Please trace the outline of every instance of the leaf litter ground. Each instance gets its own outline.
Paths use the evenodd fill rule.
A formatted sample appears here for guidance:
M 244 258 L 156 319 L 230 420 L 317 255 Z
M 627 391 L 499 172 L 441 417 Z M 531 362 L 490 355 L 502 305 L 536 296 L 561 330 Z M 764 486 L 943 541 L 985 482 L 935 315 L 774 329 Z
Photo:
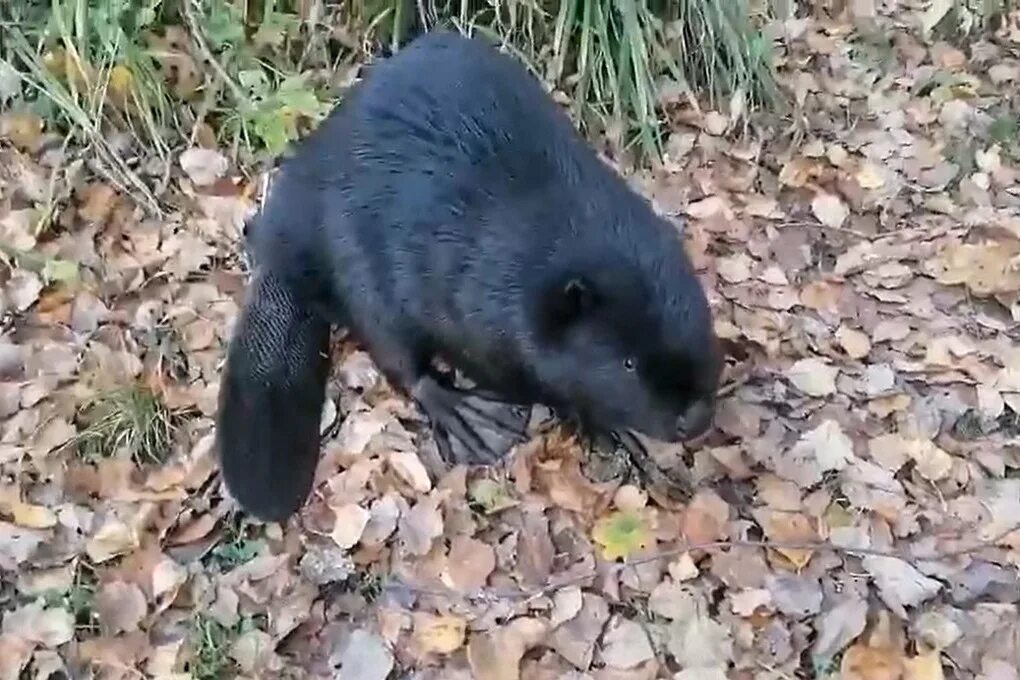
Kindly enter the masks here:
M 1020 13 L 966 50 L 914 37 L 920 13 L 781 23 L 780 77 L 795 99 L 795 114 L 782 126 L 736 134 L 726 112 L 675 112 L 664 169 L 631 178 L 665 212 L 687 217 L 687 239 L 732 355 L 715 435 L 697 453 L 656 445 L 648 453 L 662 477 L 636 476 L 626 463 L 589 457 L 568 433 L 536 421 L 535 434 L 501 469 L 444 469 L 415 409 L 386 385 L 363 350 L 338 338 L 315 493 L 298 518 L 283 526 L 251 523 L 224 496 L 211 452 L 212 426 L 223 351 L 243 293 L 239 229 L 258 192 L 215 148 L 192 149 L 169 170 L 172 211 L 157 220 L 90 172 L 86 155 L 53 146 L 36 123 L 5 113 L 0 233 L 10 263 L 2 278 L 4 334 L 0 344 L 0 566 L 3 570 L 0 677 L 198 678 L 251 677 L 582 679 L 831 677 L 852 680 L 1017 679 L 1020 666 L 1020 348 Z M 669 494 L 669 471 L 689 465 L 697 493 L 684 503 Z M 38 234 L 34 226 L 49 214 L 54 227 Z

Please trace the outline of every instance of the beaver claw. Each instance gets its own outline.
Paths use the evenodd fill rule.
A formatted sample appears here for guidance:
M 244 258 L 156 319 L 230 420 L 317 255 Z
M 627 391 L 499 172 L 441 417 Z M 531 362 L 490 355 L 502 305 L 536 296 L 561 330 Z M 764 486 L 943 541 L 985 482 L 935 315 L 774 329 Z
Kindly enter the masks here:
M 414 398 L 429 418 L 440 455 L 447 461 L 466 464 L 493 464 L 505 457 L 513 446 L 524 439 L 530 408 L 509 404 L 476 393 L 442 385 L 433 378 L 426 377 L 419 380 L 412 392 Z

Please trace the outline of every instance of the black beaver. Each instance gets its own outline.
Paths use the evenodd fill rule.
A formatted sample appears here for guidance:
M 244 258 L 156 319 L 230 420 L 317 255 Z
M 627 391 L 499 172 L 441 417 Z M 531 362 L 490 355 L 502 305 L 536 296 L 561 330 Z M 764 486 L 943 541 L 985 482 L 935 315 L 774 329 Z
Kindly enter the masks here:
M 699 435 L 710 426 L 722 362 L 707 301 L 675 229 L 595 154 L 524 66 L 482 41 L 437 31 L 418 38 L 394 56 L 378 63 L 282 166 L 249 236 L 255 263 L 249 294 L 230 344 L 221 391 L 217 433 L 225 483 L 243 508 L 264 520 L 282 520 L 298 509 L 309 493 L 318 457 L 320 415 L 329 363 L 326 355 L 331 324 L 346 327 L 365 345 L 384 375 L 414 398 L 430 419 L 440 451 L 449 459 L 453 436 L 474 461 L 492 462 L 501 454 L 490 451 L 464 416 L 487 400 L 524 404 L 543 403 L 601 432 L 636 430 L 659 440 L 678 441 Z M 439 356 L 478 385 L 475 392 L 461 391 L 433 366 Z

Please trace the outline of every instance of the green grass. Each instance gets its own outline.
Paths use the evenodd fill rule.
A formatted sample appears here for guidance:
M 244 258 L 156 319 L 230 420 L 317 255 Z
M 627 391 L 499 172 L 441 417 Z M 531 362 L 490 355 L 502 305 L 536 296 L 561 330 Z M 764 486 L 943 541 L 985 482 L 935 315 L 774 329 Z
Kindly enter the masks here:
M 78 454 L 86 461 L 127 453 L 138 465 L 163 462 L 169 454 L 174 430 L 174 415 L 152 391 L 140 384 L 101 393 L 86 402 L 79 410 L 79 422 L 84 425 L 76 440 Z
M 137 140 L 138 155 L 169 160 L 175 150 L 203 138 L 207 126 L 243 163 L 278 154 L 325 114 L 339 94 L 333 77 L 342 66 L 365 58 L 374 43 L 397 49 L 424 27 L 448 26 L 469 34 L 485 34 L 525 62 L 539 77 L 569 94 L 577 121 L 591 134 L 607 132 L 618 147 L 634 148 L 642 157 L 657 156 L 662 150 L 663 110 L 658 96 L 662 85 L 697 95 L 712 108 L 726 108 L 734 101 L 743 113 L 779 102 L 767 41 L 758 33 L 747 0 L 359 0 L 323 6 L 326 13 L 316 18 L 298 14 L 298 3 L 288 0 L 26 0 L 0 6 L 0 21 L 5 34 L 2 69 L 19 74 L 25 88 L 15 106 L 30 106 L 92 147 L 108 180 L 153 207 L 160 203 L 134 164 L 111 146 L 109 130 L 128 131 Z
M 618 147 L 634 147 L 643 158 L 657 158 L 662 150 L 662 121 L 659 93 L 662 83 L 689 93 L 692 99 L 700 94 L 712 108 L 724 108 L 735 98 L 742 102 L 744 113 L 782 103 L 771 64 L 770 46 L 755 28 L 746 0 L 509 0 L 486 2 L 475 0 L 359 0 L 352 3 L 353 19 L 370 28 L 370 33 L 392 48 L 403 42 L 416 18 L 426 26 L 452 26 L 464 33 L 485 35 L 527 63 L 536 74 L 571 94 L 573 116 L 593 132 L 606 131 Z
M 74 580 L 68 590 L 50 590 L 43 593 L 43 600 L 47 607 L 59 607 L 71 613 L 75 621 L 75 625 L 78 635 L 98 635 L 100 630 L 98 618 L 98 614 L 95 609 L 96 585 L 95 577 L 90 568 L 86 568 L 83 563 L 79 562 L 74 573 Z
M 191 620 L 190 639 L 191 655 L 186 670 L 194 680 L 218 680 L 225 677 L 234 677 L 236 665 L 230 654 L 232 646 L 240 636 L 257 628 L 266 629 L 267 621 L 265 615 L 246 616 L 242 618 L 232 627 L 225 626 L 211 616 L 197 611 Z
M 234 667 L 234 663 L 229 654 L 232 645 L 237 636 L 237 631 L 226 627 L 210 616 L 198 612 L 192 622 L 191 633 L 192 657 L 188 666 L 191 677 L 197 680 L 217 680 Z
M 232 514 L 225 519 L 221 539 L 205 558 L 204 562 L 215 564 L 221 572 L 226 572 L 249 561 L 258 555 L 264 549 L 264 543 L 256 535 L 262 529 L 257 525 L 246 522 L 240 514 Z

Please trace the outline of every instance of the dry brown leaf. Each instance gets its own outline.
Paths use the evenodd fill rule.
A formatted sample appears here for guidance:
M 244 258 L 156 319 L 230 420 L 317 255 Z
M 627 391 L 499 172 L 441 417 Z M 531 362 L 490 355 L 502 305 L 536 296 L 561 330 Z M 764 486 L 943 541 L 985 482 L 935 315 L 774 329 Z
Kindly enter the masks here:
M 352 548 L 360 539 L 371 517 L 370 512 L 356 504 L 351 503 L 333 509 L 334 515 L 334 527 L 330 537 L 339 547 L 346 550 Z
M 400 518 L 398 534 L 412 554 L 419 555 L 426 555 L 431 548 L 433 541 L 443 534 L 443 519 L 438 507 L 439 503 L 439 498 L 433 494 L 418 501 L 405 515 Z
M 229 651 L 229 655 L 237 664 L 239 669 L 245 673 L 260 677 L 271 675 L 271 671 L 275 669 L 275 645 L 271 637 L 263 631 L 255 629 L 240 634 L 233 642 Z
M 198 147 L 191 147 L 180 154 L 179 161 L 181 167 L 195 185 L 202 186 L 211 185 L 225 174 L 229 166 L 228 159 L 217 150 Z
M 826 363 L 821 359 L 812 357 L 798 360 L 787 370 L 787 378 L 799 389 L 810 396 L 819 397 L 831 395 L 836 391 L 836 379 L 839 373 L 839 369 Z
M 817 542 L 818 538 L 817 532 L 810 518 L 800 513 L 780 512 L 765 510 L 759 510 L 754 513 L 769 540 L 779 543 L 794 544 L 807 544 Z M 803 569 L 812 558 L 814 551 L 807 548 L 778 547 L 773 550 L 785 557 L 797 570 Z
M 550 615 L 549 624 L 550 628 L 555 628 L 561 624 L 574 618 L 581 610 L 583 602 L 582 591 L 580 587 L 576 586 L 568 586 L 557 591 L 553 596 L 553 608 Z
M 65 609 L 58 607 L 46 607 L 40 599 L 28 604 L 5 613 L 2 624 L 2 634 L 18 637 L 46 648 L 55 648 L 69 641 L 74 637 L 75 617 Z
M 832 228 L 841 228 L 849 215 L 849 211 L 845 203 L 838 197 L 834 195 L 822 192 L 816 195 L 811 204 L 811 208 L 814 215 L 822 224 Z
M 751 272 L 754 262 L 748 255 L 741 253 L 733 256 L 716 260 L 716 268 L 720 276 L 729 283 L 737 284 L 747 281 L 751 276 Z
M 836 333 L 836 339 L 850 358 L 855 359 L 861 359 L 867 356 L 871 349 L 871 341 L 867 334 L 861 331 L 850 328 L 846 326 L 841 326 Z
M 719 668 L 726 668 L 733 655 L 733 641 L 731 631 L 723 624 L 712 620 L 702 606 L 691 616 L 673 621 L 667 629 L 667 647 L 682 668 L 708 671 Z
M 537 619 L 521 617 L 504 626 L 488 633 L 473 635 L 468 647 L 468 658 L 474 677 L 478 680 L 518 680 L 520 676 L 520 661 L 524 654 L 531 648 L 543 640 L 547 632 L 547 624 Z
M 115 581 L 103 585 L 96 594 L 96 610 L 101 624 L 108 634 L 114 634 L 136 631 L 147 613 L 147 605 L 145 597 L 142 591 L 137 585 L 121 581 Z
M 654 658 L 654 652 L 644 628 L 637 622 L 621 618 L 614 627 L 611 623 L 603 638 L 603 646 L 601 656 L 605 664 L 613 668 L 622 669 L 631 669 Z
M 386 680 L 395 664 L 393 654 L 384 641 L 376 634 L 359 629 L 352 632 L 340 657 L 340 667 L 334 677 L 338 680 Z
M 22 672 L 26 667 L 31 659 L 35 645 L 30 641 L 14 633 L 2 633 L 0 637 L 0 679 L 5 680 L 18 680 L 22 677 Z
M 906 614 L 905 608 L 916 606 L 937 594 L 943 587 L 941 582 L 925 576 L 909 563 L 896 557 L 873 555 L 863 557 L 863 566 L 874 579 L 880 597 L 892 611 L 905 618 Z
M 557 627 L 550 635 L 546 644 L 578 669 L 587 669 L 591 664 L 596 643 L 609 617 L 609 610 L 606 601 L 600 596 L 587 592 L 582 594 L 582 605 L 580 610 L 574 617 Z
M 1020 243 L 1015 242 L 1005 243 L 992 241 L 977 244 L 963 243 L 956 243 L 945 248 L 935 257 L 925 261 L 924 265 L 927 272 L 940 282 L 947 285 L 964 284 L 976 295 L 985 296 L 997 293 L 1008 293 L 1020 290 Z
M 826 662 L 832 659 L 852 641 L 862 634 L 867 623 L 868 604 L 864 599 L 852 595 L 845 598 L 834 607 L 826 611 L 813 622 L 817 633 L 812 652 L 815 658 Z
M 757 611 L 771 609 L 772 600 L 772 596 L 769 590 L 765 589 L 743 589 L 732 594 L 730 598 L 731 607 L 734 613 L 743 617 L 748 618 L 756 614 Z
M 790 456 L 798 460 L 807 459 L 813 460 L 821 471 L 842 470 L 856 459 L 854 452 L 853 443 L 843 430 L 839 423 L 828 418 L 815 428 L 806 432 L 790 452 Z
M 395 470 L 397 474 L 415 490 L 420 493 L 428 493 L 432 487 L 432 482 L 424 466 L 418 456 L 413 452 L 396 451 L 391 453 L 388 458 L 389 465 Z
M 902 653 L 898 650 L 887 646 L 873 647 L 858 644 L 851 647 L 845 651 L 840 668 L 841 680 L 902 680 L 904 669 L 904 659 Z
M 689 545 L 695 545 L 706 544 L 724 537 L 727 524 L 729 520 L 730 507 L 723 499 L 714 492 L 709 490 L 700 490 L 695 496 L 684 512 L 682 524 L 682 532 Z
M 451 542 L 444 579 L 450 586 L 465 593 L 476 592 L 485 587 L 488 578 L 495 568 L 496 564 L 496 555 L 492 547 L 476 539 L 465 536 L 457 536 Z

